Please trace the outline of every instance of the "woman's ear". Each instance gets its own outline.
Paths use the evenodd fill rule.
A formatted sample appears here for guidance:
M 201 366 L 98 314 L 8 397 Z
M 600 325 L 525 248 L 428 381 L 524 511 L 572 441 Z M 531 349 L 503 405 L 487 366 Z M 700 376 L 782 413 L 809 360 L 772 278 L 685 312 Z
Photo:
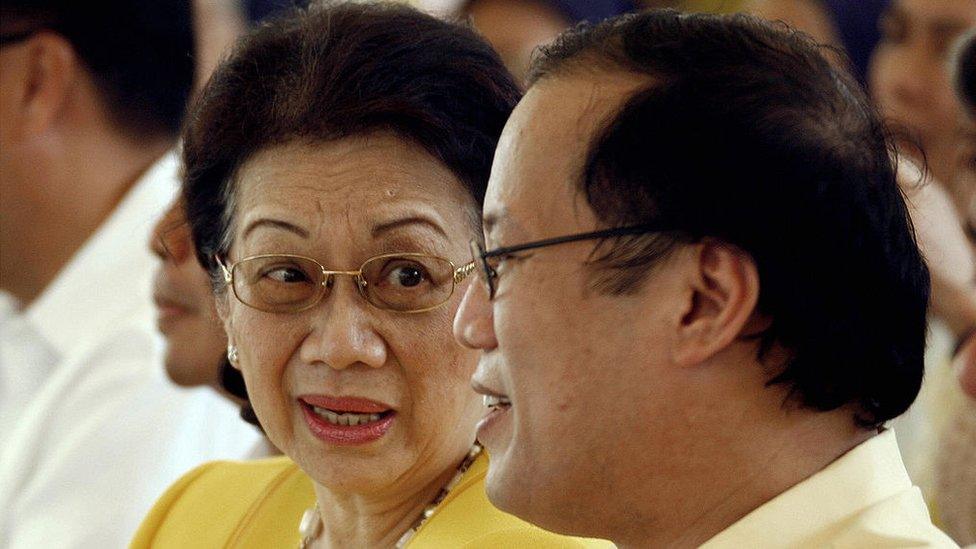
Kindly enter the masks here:
M 684 314 L 679 323 L 677 337 L 672 353 L 674 362 L 682 366 L 695 366 L 707 360 L 727 347 L 746 329 L 755 311 L 759 295 L 759 276 L 755 263 L 749 254 L 729 244 L 713 240 L 706 240 L 698 245 L 690 279 L 690 291 Z

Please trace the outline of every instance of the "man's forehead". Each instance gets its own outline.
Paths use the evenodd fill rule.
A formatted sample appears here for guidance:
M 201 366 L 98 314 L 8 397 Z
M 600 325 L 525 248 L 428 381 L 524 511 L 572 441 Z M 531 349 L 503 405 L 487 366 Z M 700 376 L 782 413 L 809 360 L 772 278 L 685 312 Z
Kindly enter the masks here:
M 531 233 L 533 225 L 559 225 L 551 217 L 566 219 L 572 214 L 576 183 L 582 171 L 590 145 L 595 135 L 614 116 L 633 93 L 651 84 L 647 77 L 620 72 L 591 71 L 582 69 L 547 76 L 533 85 L 516 108 L 500 139 L 485 204 L 486 230 L 508 224 L 525 226 Z M 573 215 L 573 220 L 582 221 Z
M 613 116 L 636 91 L 651 85 L 648 76 L 619 71 L 592 70 L 581 68 L 554 73 L 539 80 L 527 92 L 525 98 L 515 110 L 521 115 L 522 107 L 532 119 L 548 119 L 578 139 L 583 138 L 587 143 L 594 132 Z

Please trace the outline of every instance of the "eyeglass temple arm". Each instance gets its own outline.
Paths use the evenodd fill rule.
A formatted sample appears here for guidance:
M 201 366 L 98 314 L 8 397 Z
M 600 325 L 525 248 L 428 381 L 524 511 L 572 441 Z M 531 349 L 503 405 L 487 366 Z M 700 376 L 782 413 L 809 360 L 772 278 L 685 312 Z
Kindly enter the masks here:
M 215 254 L 213 257 L 215 261 L 220 267 L 222 271 L 225 283 L 232 283 L 232 276 L 231 272 L 221 259 L 219 255 Z
M 474 261 L 472 261 L 455 269 L 454 274 L 454 282 L 459 283 L 465 279 L 476 267 Z
M 484 253 L 482 257 L 487 258 L 502 256 L 522 251 L 571 242 L 586 240 L 648 233 L 662 231 L 660 227 L 649 225 L 638 225 L 636 226 L 621 227 L 565 236 L 556 237 L 528 243 L 495 249 Z

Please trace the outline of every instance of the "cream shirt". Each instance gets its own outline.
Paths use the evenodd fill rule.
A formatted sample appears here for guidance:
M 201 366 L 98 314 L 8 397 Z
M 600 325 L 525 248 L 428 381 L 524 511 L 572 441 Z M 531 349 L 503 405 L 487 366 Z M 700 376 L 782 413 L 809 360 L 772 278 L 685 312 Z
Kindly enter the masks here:
M 150 283 L 157 264 L 146 246 L 154 223 L 172 198 L 177 185 L 178 161 L 170 152 L 148 170 L 36 301 L 21 312 L 10 295 L 0 296 L 0 506 L 0 549 L 124 547 L 157 497 L 187 470 L 204 461 L 243 457 L 258 439 L 258 432 L 238 418 L 236 409 L 210 390 L 180 390 L 165 378 L 159 337 L 156 333 Z
M 933 525 L 919 489 L 913 485 L 904 467 L 893 430 L 887 430 L 856 447 L 824 469 L 761 506 L 701 546 L 708 549 L 733 548 L 800 548 L 829 547 L 834 548 L 931 547 L 947 548 L 958 547 L 951 539 Z

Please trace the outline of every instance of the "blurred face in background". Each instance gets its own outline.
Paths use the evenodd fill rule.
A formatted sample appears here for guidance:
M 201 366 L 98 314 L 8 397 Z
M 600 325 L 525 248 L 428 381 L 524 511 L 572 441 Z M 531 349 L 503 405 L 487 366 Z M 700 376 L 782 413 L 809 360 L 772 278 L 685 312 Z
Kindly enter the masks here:
M 976 3 L 972 0 L 895 0 L 881 19 L 882 39 L 873 57 L 869 76 L 872 92 L 886 119 L 892 122 L 896 132 L 907 131 L 910 137 L 917 140 L 934 176 L 943 183 L 950 186 L 963 132 L 964 111 L 954 92 L 951 82 L 948 57 L 955 39 L 965 31 L 976 26 Z M 949 189 L 959 210 L 964 212 L 964 196 L 954 188 Z M 909 142 L 904 152 L 915 155 L 914 146 Z
M 226 336 L 215 309 L 215 303 L 208 274 L 198 263 L 181 202 L 177 200 L 156 224 L 150 244 L 153 251 L 161 260 L 154 279 L 153 296 L 157 311 L 157 326 L 166 340 L 165 367 L 168 375 L 176 383 L 183 386 L 218 385 L 218 373 L 226 347 Z
M 532 53 L 537 46 L 547 43 L 571 24 L 563 15 L 543 2 L 520 0 L 475 0 L 467 4 L 465 15 L 470 17 L 475 28 L 492 46 L 498 53 L 506 67 L 520 84 L 524 84 L 528 74 Z

